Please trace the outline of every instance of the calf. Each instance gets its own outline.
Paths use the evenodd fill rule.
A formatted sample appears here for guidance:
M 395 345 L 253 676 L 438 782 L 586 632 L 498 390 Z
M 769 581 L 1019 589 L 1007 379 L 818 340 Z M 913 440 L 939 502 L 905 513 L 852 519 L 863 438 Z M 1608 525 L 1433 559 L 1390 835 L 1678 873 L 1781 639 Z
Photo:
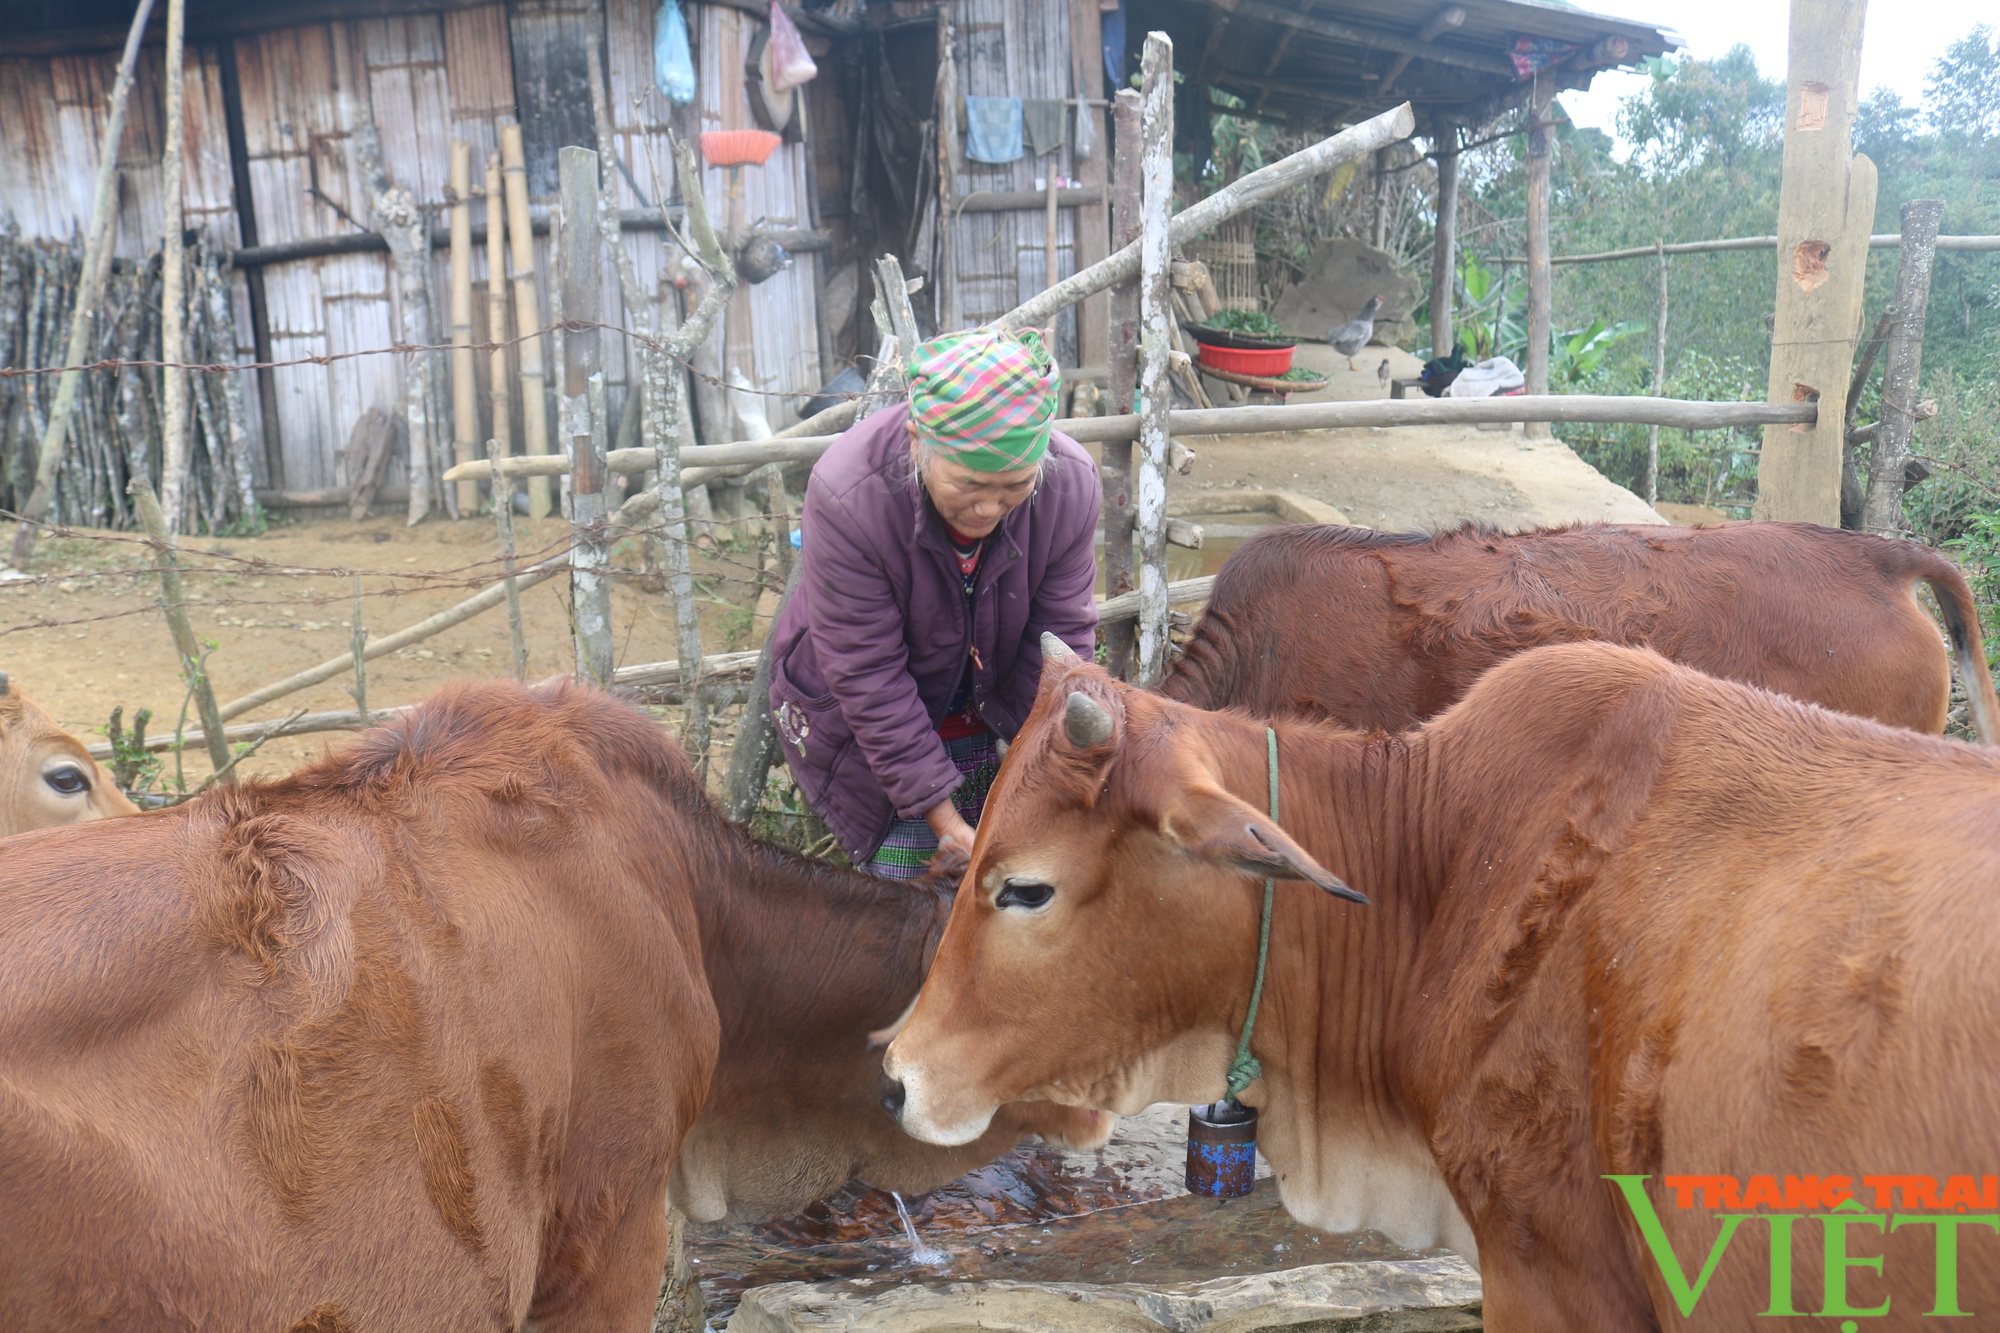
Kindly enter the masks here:
M 1451 1244 L 1481 1264 L 1489 1329 L 1594 1332 L 1682 1327 L 1744 1330 L 1795 1308 L 1766 1255 L 1789 1253 L 1798 1310 L 1889 1312 L 1894 1328 L 1953 1307 L 1934 1251 L 1955 1224 L 1957 1307 L 2000 1318 L 1999 1187 L 2000 1133 L 1991 1105 L 2000 1080 L 2000 757 L 1705 677 L 1645 652 L 1588 643 L 1534 650 L 1498 666 L 1429 727 L 1396 737 L 1297 721 L 1275 725 L 1281 819 L 1268 817 L 1267 729 L 1234 712 L 1206 713 L 1131 688 L 1072 658 L 1046 663 L 1040 697 L 993 786 L 964 885 L 917 1006 L 886 1056 L 905 1129 L 936 1144 L 974 1139 L 1000 1103 L 1025 1096 L 1116 1109 L 1218 1098 L 1251 1000 L 1262 904 L 1274 898 L 1269 965 L 1251 1047 L 1263 1070 L 1243 1099 L 1262 1108 L 1261 1143 L 1291 1213 L 1325 1230 L 1377 1227 L 1406 1245 Z M 1833 1212 L 1844 1177 L 1860 1210 L 1850 1221 L 1722 1223 L 1718 1212 Z M 1368 896 L 1371 907 L 1267 880 L 1267 876 Z M 1891 1174 L 1920 1177 L 1896 1199 L 1866 1183 Z M 1733 1176 L 1727 1192 L 1661 1181 Z
M 907 1008 L 943 915 L 937 897 L 758 846 L 716 816 L 676 747 L 638 710 L 584 688 L 458 685 L 323 762 L 281 781 L 222 791 L 150 818 L 23 835 L 0 870 L 0 1328 L 423 1330 L 443 1328 L 644 1329 L 666 1260 L 668 1196 L 702 1219 L 794 1209 L 859 1173 L 904 1190 L 929 1188 L 997 1155 L 1029 1129 L 1100 1142 L 1110 1118 L 1054 1106 L 1003 1113 L 983 1138 L 943 1151 L 904 1137 L 878 1104 L 879 1061 L 866 1036 Z
M 7 675 L 0 671 L 0 837 L 31 830 L 134 813 L 138 810 L 74 736 L 64 731 L 44 709 L 19 691 L 11 688 Z
M 1698 670 L 1901 727 L 1936 733 L 1945 725 L 1952 667 L 1934 623 L 1912 594 L 1925 581 L 1937 597 L 1981 743 L 2000 744 L 2000 714 L 1969 587 L 1953 562 L 1923 545 L 1801 523 L 1733 523 L 1697 529 L 1595 525 L 1505 535 L 1467 527 L 1431 537 L 1334 526 L 1279 528 L 1247 541 L 1225 564 L 1184 654 L 1159 687 L 1166 696 L 1204 708 L 1241 707 L 1255 716 L 1314 715 L 1356 728 L 1407 729 L 1449 707 L 1493 664 L 1532 647 L 1590 639 L 1648 648 Z

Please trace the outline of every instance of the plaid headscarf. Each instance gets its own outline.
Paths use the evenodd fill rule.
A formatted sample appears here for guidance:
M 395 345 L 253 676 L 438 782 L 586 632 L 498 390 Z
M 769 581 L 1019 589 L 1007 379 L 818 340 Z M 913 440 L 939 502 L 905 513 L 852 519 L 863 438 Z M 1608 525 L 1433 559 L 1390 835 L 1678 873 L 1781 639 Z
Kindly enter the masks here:
M 917 348 L 906 369 L 910 392 L 911 418 L 924 441 L 970 469 L 989 472 L 1031 467 L 1044 457 L 1057 409 L 1059 372 L 1035 331 L 1010 332 L 984 328 L 943 335 Z

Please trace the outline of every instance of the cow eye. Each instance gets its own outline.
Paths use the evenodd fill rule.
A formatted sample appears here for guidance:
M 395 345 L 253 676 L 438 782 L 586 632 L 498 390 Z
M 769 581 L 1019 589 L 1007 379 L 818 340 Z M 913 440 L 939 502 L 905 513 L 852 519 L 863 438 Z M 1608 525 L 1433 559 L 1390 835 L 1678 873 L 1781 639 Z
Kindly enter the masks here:
M 90 786 L 88 779 L 79 768 L 72 766 L 64 766 L 46 772 L 43 776 L 45 783 L 57 793 L 67 796 L 71 796 L 87 792 Z
M 995 899 L 996 907 L 1003 909 L 1016 908 L 1029 911 L 1037 910 L 1047 905 L 1055 895 L 1054 887 L 1046 883 L 1031 881 L 1007 881 Z

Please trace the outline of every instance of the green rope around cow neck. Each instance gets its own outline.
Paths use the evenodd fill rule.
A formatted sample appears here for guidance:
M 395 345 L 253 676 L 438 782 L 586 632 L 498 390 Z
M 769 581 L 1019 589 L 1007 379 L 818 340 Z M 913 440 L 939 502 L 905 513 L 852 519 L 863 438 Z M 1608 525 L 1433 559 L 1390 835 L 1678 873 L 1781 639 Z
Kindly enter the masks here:
M 1275 879 L 1265 878 L 1256 971 L 1248 1009 L 1235 1056 L 1226 1072 L 1227 1100 L 1234 1106 L 1242 1091 L 1262 1076 L 1262 1065 L 1251 1053 L 1250 1048 L 1265 981 L 1275 888 Z M 1274 729 L 1267 726 L 1268 785 L 1270 817 L 1275 825 L 1280 819 L 1279 798 L 1278 742 Z

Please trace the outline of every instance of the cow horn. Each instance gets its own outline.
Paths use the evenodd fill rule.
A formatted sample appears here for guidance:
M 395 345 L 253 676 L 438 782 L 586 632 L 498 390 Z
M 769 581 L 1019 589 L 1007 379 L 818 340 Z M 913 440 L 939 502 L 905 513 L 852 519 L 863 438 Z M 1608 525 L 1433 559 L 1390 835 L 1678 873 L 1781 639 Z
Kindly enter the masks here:
M 1114 723 L 1109 711 L 1081 691 L 1072 691 L 1066 703 L 1064 723 L 1066 735 L 1073 745 L 1085 750 L 1101 744 L 1110 738 Z
M 9 691 L 9 679 L 6 672 L 0 670 L 0 696 L 6 695 Z
M 1077 660 L 1078 654 L 1060 637 L 1050 632 L 1044 631 L 1041 636 L 1040 643 L 1041 651 L 1045 660 Z

